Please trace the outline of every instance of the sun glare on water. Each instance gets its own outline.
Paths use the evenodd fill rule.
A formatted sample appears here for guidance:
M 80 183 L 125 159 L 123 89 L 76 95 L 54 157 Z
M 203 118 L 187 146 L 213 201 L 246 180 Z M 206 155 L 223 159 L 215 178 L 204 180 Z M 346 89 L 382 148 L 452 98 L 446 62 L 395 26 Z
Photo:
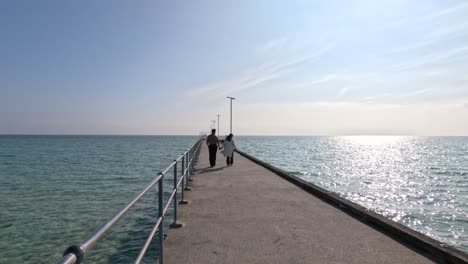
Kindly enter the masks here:
M 391 144 L 398 143 L 408 137 L 402 136 L 346 136 L 343 138 L 353 144 L 362 145 L 386 145 Z

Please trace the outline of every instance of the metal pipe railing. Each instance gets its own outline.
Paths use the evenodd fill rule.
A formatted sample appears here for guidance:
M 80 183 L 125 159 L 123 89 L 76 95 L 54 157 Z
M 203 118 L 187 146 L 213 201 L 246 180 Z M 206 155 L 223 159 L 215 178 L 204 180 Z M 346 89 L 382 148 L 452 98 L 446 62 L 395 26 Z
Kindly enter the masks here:
M 186 191 L 190 191 L 191 189 L 192 188 L 188 187 L 188 177 L 187 177 L 189 173 L 189 166 L 190 168 L 189 164 L 190 160 L 189 162 L 189 151 L 187 150 L 185 157 L 186 162 L 185 163 L 186 167 L 185 167 L 183 175 L 184 175 L 185 181 L 185 186 L 184 190 Z
M 145 243 L 138 256 L 135 262 L 135 264 L 139 264 L 143 258 L 156 232 L 161 224 L 163 220 L 161 217 L 158 217 L 157 221 Z
M 62 264 L 72 264 L 76 263 L 77 259 L 76 255 L 72 253 L 69 253 L 65 255 L 59 263 Z
M 183 225 L 177 224 L 177 190 L 181 184 L 182 190 L 180 204 L 185 204 L 188 202 L 184 200 L 184 192 L 188 187 L 189 174 L 194 165 L 195 158 L 199 153 L 202 140 L 201 137 L 196 143 L 171 163 L 150 182 L 142 191 L 138 193 L 126 204 L 118 211 L 105 223 L 95 230 L 77 245 L 73 245 L 67 248 L 58 264 L 81 264 L 85 256 L 98 240 L 104 236 L 108 230 L 122 218 L 150 189 L 158 183 L 158 203 L 159 215 L 151 232 L 144 244 L 134 264 L 139 264 L 143 258 L 147 250 L 157 231 L 159 232 L 159 263 L 163 264 L 164 219 L 171 202 L 174 204 L 174 218 L 173 227 L 180 227 Z M 163 187 L 164 177 L 172 168 L 174 172 L 174 185 L 170 196 L 166 205 L 164 205 Z M 178 179 L 177 166 L 181 160 L 181 179 Z
M 164 247 L 163 249 L 164 241 L 164 227 L 163 222 L 164 218 L 163 205 L 163 181 L 159 181 L 159 197 L 158 206 L 159 218 L 162 221 L 158 221 L 159 227 L 159 264 L 163 264 L 163 253 Z
M 185 186 L 185 156 L 183 155 L 181 161 L 182 159 L 181 167 L 182 174 L 183 176 L 181 177 L 182 179 L 181 198 L 182 199 L 178 202 L 181 204 L 187 204 L 188 202 L 184 200 Z
M 175 197 L 173 206 L 174 210 L 173 216 L 174 215 L 173 225 L 175 226 L 177 223 L 177 208 L 178 210 L 177 195 L 178 186 L 177 175 L 177 165 L 178 161 L 176 159 L 176 163 L 174 167 L 174 187 Z

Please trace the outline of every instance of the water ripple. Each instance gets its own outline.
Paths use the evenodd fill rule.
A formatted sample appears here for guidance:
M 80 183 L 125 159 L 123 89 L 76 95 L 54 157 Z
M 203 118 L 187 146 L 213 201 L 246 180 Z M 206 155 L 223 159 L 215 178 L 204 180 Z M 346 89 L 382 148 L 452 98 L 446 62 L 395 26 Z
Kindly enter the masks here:
M 236 143 L 242 150 L 276 166 L 291 172 L 295 175 L 340 195 L 391 219 L 468 253 L 467 215 L 468 209 L 468 141 L 468 137 L 409 137 L 375 136 L 357 136 L 355 137 L 239 137 Z
M 177 137 L 157 136 L 153 137 L 73 136 L 34 136 L 4 137 L 0 136 L 0 204 L 0 263 L 55 263 L 67 246 L 79 242 L 90 232 L 106 220 L 138 191 L 142 189 L 160 171 L 187 148 L 196 141 L 196 137 Z M 156 213 L 156 190 L 151 190 L 136 207 L 131 210 L 91 252 L 87 259 L 87 263 L 130 263 L 134 261 L 139 250 L 154 224 Z M 155 250 L 148 253 L 148 263 L 155 259 Z M 171 186 L 172 182 L 168 179 L 166 186 Z

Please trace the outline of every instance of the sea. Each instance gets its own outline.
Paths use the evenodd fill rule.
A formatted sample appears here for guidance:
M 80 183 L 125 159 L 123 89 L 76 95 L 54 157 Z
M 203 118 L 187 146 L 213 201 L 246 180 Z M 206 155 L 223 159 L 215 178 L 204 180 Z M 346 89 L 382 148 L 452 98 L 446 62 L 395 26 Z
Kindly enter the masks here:
M 22 136 L 5 135 L 0 137 L 0 263 L 54 263 L 61 258 L 63 252 L 68 246 L 79 242 L 94 229 L 102 224 L 176 158 L 197 141 L 198 136 Z M 305 137 L 259 136 L 241 136 L 233 138 L 239 149 L 303 179 L 326 189 L 439 241 L 468 253 L 468 137 L 363 136 Z M 157 190 L 153 189 L 120 221 L 96 245 L 86 258 L 86 263 L 130 263 L 134 261 L 157 216 Z M 157 245 L 153 243 L 143 263 L 154 263 Z M 165 198 L 169 196 L 172 178 L 165 178 Z M 169 215 L 166 220 L 166 227 L 171 219 Z

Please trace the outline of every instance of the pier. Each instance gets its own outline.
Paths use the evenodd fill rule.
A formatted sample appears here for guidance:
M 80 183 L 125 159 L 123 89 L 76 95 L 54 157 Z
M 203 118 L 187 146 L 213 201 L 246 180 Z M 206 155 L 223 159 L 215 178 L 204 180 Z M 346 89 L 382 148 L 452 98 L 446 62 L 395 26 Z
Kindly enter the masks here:
M 451 248 L 447 249 L 438 242 L 375 214 L 369 213 L 359 206 L 333 195 L 329 197 L 322 197 L 298 183 L 293 183 L 257 162 L 236 153 L 233 167 L 226 167 L 225 158 L 218 151 L 216 167 L 209 167 L 207 145 L 203 143 L 191 184 L 192 190 L 184 195 L 190 204 L 179 207 L 178 217 L 183 223 L 183 227 L 169 230 L 164 246 L 165 263 L 359 263 L 466 263 L 466 254 L 460 252 Z M 328 200 L 339 199 L 339 206 Z
M 309 263 L 448 263 L 463 264 L 468 263 L 468 254 L 428 237 L 343 198 L 240 151 L 234 156 L 234 166 L 227 168 L 223 155 L 218 153 L 217 166 L 209 167 L 207 145 L 200 139 L 175 159 L 118 211 L 105 222 L 88 234 L 82 241 L 67 248 L 58 264 L 81 264 L 94 247 L 128 212 L 144 196 L 157 191 L 157 216 L 152 229 L 142 244 L 134 264 L 141 263 L 147 250 L 157 250 L 157 263 L 168 263 Z M 164 184 L 165 177 L 170 179 L 170 187 Z M 156 239 L 156 247 L 149 246 Z

